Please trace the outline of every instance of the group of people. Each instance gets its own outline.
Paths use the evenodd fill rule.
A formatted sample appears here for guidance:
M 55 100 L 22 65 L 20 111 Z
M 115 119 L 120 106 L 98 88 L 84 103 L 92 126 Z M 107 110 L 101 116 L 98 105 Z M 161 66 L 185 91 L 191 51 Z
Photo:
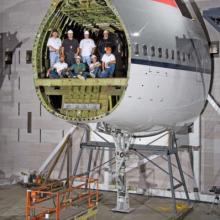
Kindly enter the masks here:
M 84 31 L 84 38 L 79 43 L 77 39 L 74 38 L 74 34 L 72 30 L 67 31 L 67 37 L 62 43 L 60 38 L 59 38 L 57 30 L 53 30 L 51 36 L 48 41 L 47 46 L 49 48 L 50 60 L 50 68 L 47 73 L 48 78 L 78 78 L 84 80 L 89 77 L 94 78 L 105 78 L 112 77 L 115 71 L 116 63 L 116 58 L 112 51 L 114 47 L 114 43 L 109 36 L 109 33 L 106 29 L 103 33 L 103 37 L 98 43 L 97 50 L 98 48 L 98 58 L 95 54 L 96 50 L 96 45 L 93 39 L 89 38 L 89 31 Z M 100 58 L 101 62 L 97 59 Z

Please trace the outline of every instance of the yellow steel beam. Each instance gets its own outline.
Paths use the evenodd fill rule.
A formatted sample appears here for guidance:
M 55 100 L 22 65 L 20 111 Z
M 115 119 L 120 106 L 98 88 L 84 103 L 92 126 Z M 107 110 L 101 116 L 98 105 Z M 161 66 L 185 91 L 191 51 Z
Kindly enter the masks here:
M 45 87 L 58 86 L 66 87 L 64 86 L 121 86 L 126 87 L 127 85 L 128 79 L 124 78 L 108 78 L 103 79 L 88 79 L 84 81 L 85 80 L 75 79 L 35 79 L 35 86 L 37 87 L 41 86 Z

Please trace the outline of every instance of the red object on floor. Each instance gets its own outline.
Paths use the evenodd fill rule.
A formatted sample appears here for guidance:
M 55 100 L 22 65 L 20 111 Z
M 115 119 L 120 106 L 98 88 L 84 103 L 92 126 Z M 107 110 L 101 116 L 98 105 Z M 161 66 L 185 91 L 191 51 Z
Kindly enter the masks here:
M 155 1 L 169 5 L 175 7 L 177 7 L 176 1 L 174 0 L 152 0 Z

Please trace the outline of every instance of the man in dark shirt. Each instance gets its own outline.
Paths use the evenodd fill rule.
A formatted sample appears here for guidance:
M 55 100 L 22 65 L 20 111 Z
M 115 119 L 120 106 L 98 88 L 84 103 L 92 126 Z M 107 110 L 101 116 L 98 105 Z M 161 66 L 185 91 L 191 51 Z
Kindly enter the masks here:
M 102 58 L 106 51 L 104 50 L 108 47 L 111 47 L 112 49 L 113 54 L 115 49 L 115 44 L 113 40 L 113 38 L 112 40 L 109 36 L 109 31 L 105 30 L 103 33 L 103 37 L 98 43 L 98 51 L 100 59 L 102 59 Z
M 65 62 L 69 65 L 67 66 L 72 66 L 75 62 L 75 57 L 78 56 L 79 52 L 79 44 L 77 40 L 73 38 L 73 32 L 74 31 L 70 30 L 68 32 L 68 38 L 63 40 L 62 47 L 62 56 L 66 57 L 65 58 Z

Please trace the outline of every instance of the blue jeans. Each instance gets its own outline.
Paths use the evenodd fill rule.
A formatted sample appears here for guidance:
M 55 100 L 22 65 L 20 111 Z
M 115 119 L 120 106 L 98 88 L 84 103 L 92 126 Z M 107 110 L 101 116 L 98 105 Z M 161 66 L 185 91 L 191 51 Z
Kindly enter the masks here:
M 77 78 L 78 75 L 80 75 L 82 74 L 76 73 L 73 71 L 70 73 L 70 76 L 73 78 Z M 89 75 L 89 72 L 83 72 L 82 75 L 84 78 L 87 79 Z
M 58 62 L 59 62 L 59 53 L 55 52 L 50 52 L 50 67 L 53 68 L 54 64 Z
M 116 65 L 115 64 L 110 64 L 108 69 L 107 67 L 103 72 L 102 71 L 99 75 L 99 78 L 109 78 L 113 77 L 113 76 L 115 69 Z
M 83 63 L 87 64 L 89 66 L 91 63 L 91 57 L 89 56 L 83 56 L 82 59 Z
M 56 70 L 54 69 L 50 71 L 49 78 L 56 79 L 60 78 L 60 77 Z
M 89 72 L 92 73 L 96 76 L 94 77 L 98 77 L 100 75 L 101 71 L 102 70 L 98 67 L 96 67 L 93 71 Z

